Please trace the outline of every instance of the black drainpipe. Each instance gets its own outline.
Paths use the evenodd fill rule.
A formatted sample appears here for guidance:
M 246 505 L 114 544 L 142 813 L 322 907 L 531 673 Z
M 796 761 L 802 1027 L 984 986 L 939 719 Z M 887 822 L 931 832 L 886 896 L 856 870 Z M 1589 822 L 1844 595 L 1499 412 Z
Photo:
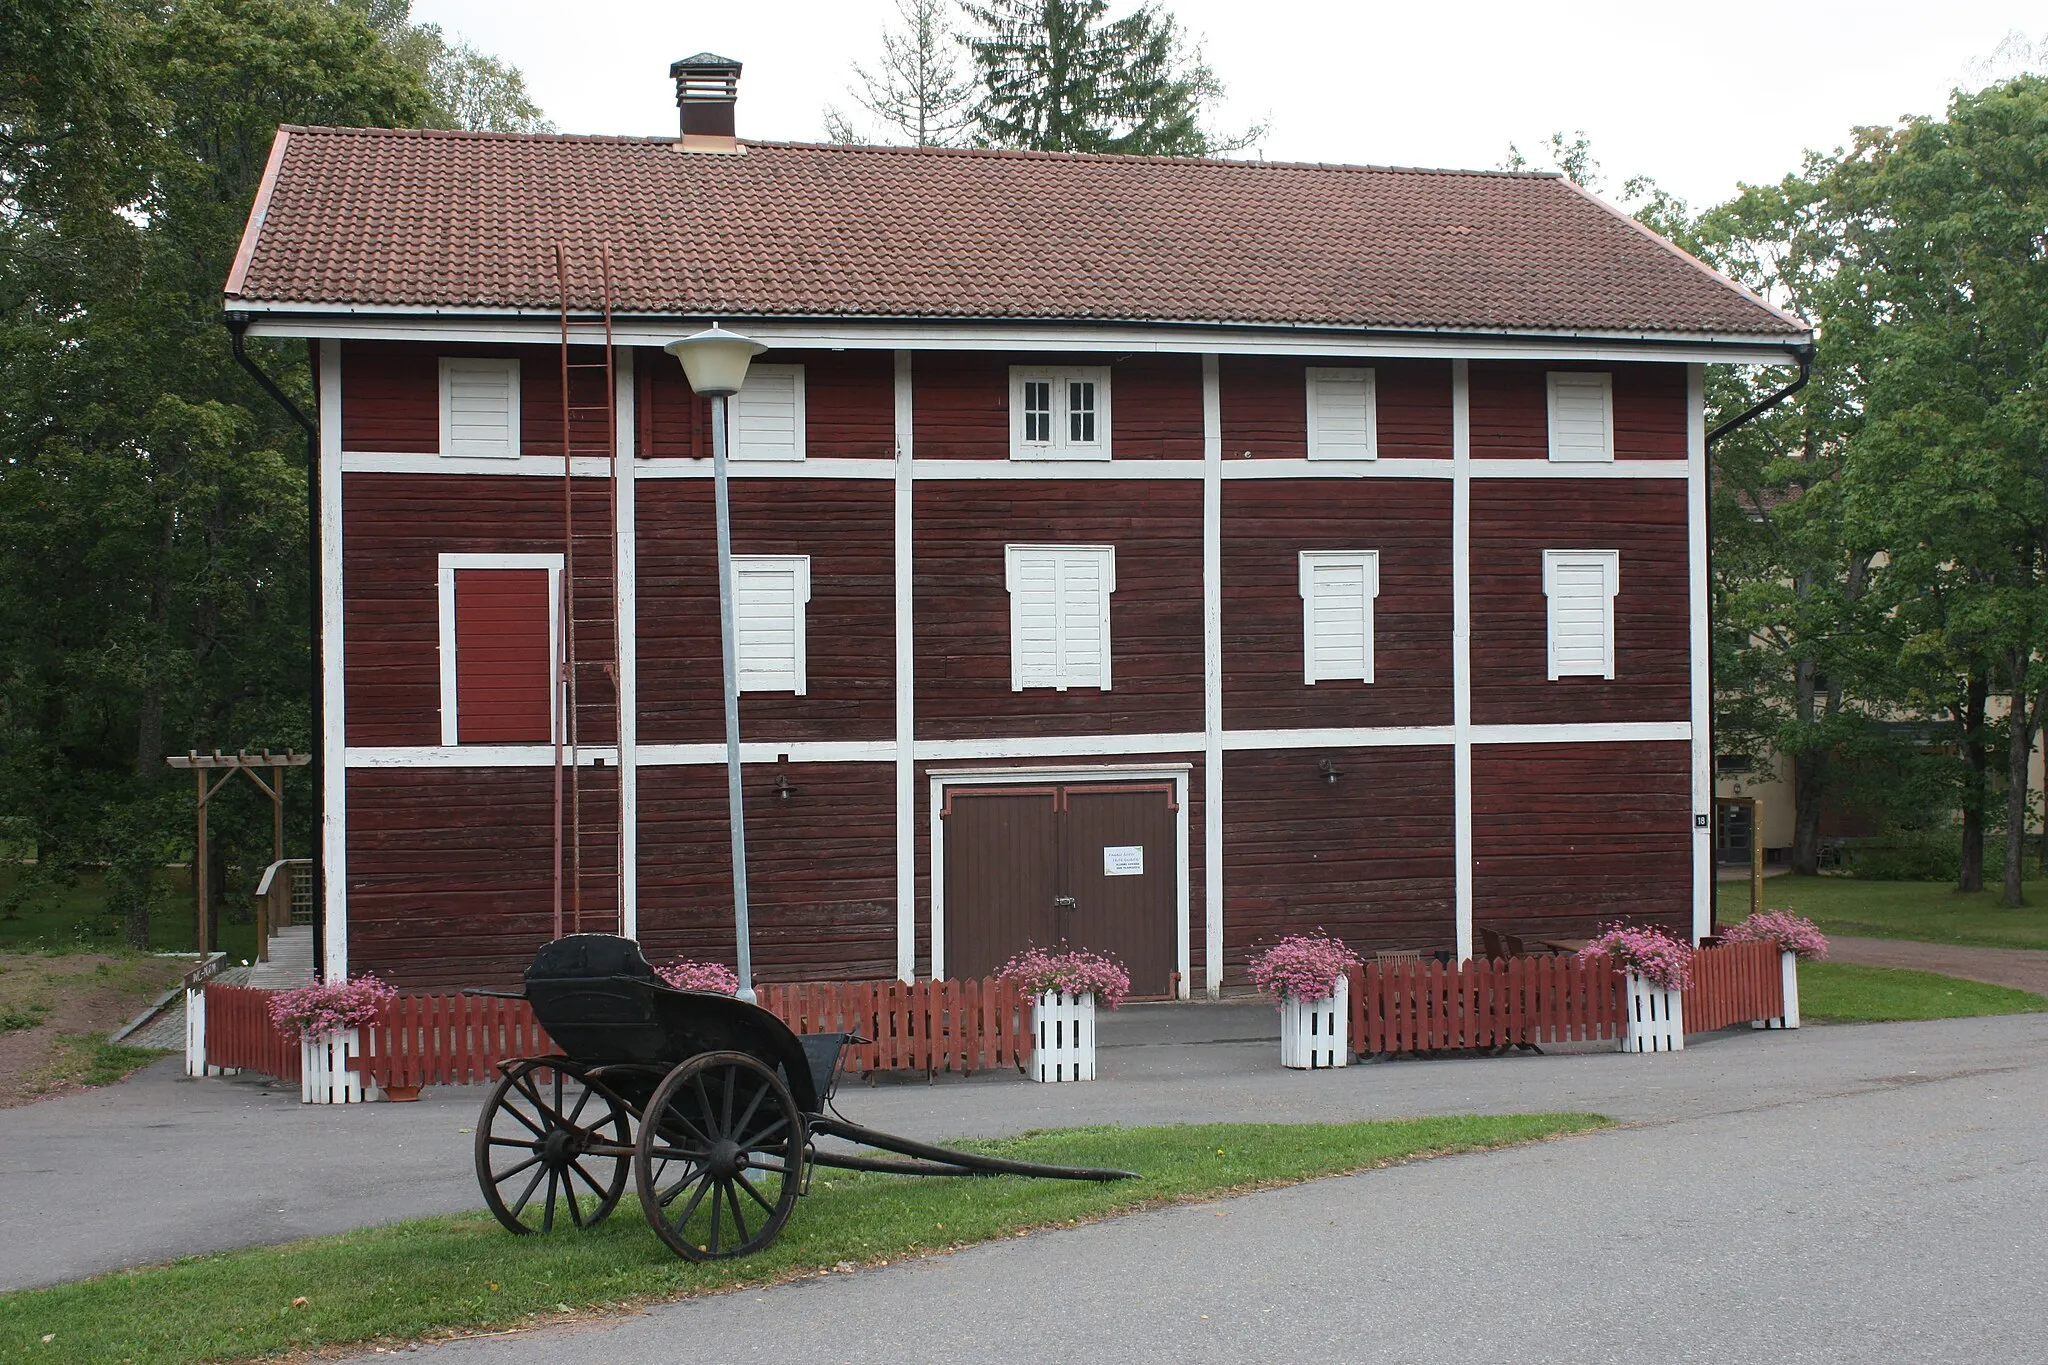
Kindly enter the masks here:
M 313 792 L 313 832 L 311 851 L 313 923 L 313 956 L 316 978 L 325 978 L 324 934 L 325 922 L 324 867 L 323 853 L 325 805 L 323 770 L 324 726 L 323 689 L 321 473 L 319 429 L 269 375 L 254 362 L 245 349 L 245 333 L 253 318 L 247 312 L 230 312 L 224 315 L 236 361 L 306 433 L 307 523 L 309 558 L 311 668 L 310 672 L 311 762 L 307 769 Z
M 1711 471 L 1711 450 L 1716 441 L 1768 412 L 1806 386 L 1810 378 L 1814 346 L 1810 343 L 1795 352 L 1799 366 L 1798 376 L 1786 386 L 1766 396 L 1735 417 L 1721 423 L 1707 433 L 1704 444 L 1709 460 L 1708 476 Z M 1707 729 L 1709 760 L 1709 830 L 1718 806 L 1716 789 L 1718 761 L 1713 722 L 1714 634 L 1710 620 L 1708 652 L 1710 702 Z M 1713 576 L 1713 541 L 1711 527 L 1711 482 L 1709 488 L 1706 563 L 1709 596 L 1711 600 Z M 1710 928 L 1717 928 L 1718 883 L 1716 879 L 1716 890 L 1710 902 Z M 1752 839 L 1760 838 L 1760 829 L 1752 828 Z

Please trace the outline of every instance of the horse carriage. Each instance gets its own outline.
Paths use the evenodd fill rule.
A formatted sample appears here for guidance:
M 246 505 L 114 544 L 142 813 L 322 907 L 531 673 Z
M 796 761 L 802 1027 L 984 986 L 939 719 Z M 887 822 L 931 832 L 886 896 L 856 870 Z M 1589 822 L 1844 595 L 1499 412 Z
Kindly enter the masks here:
M 564 1218 L 575 1229 L 593 1228 L 617 1208 L 630 1176 L 649 1226 L 676 1254 L 693 1261 L 745 1256 L 769 1246 L 778 1237 L 815 1167 L 921 1176 L 1011 1175 L 1093 1181 L 1133 1178 L 1133 1172 L 1040 1165 L 945 1148 L 876 1131 L 843 1119 L 832 1104 L 847 1033 L 797 1034 L 768 1010 L 726 995 L 673 989 L 659 979 L 633 939 L 582 933 L 545 944 L 526 972 L 523 996 L 561 1053 L 506 1061 L 475 1128 L 475 1167 L 486 1203 L 501 1225 L 520 1234 L 552 1232 Z M 891 1154 L 878 1157 L 821 1139 Z

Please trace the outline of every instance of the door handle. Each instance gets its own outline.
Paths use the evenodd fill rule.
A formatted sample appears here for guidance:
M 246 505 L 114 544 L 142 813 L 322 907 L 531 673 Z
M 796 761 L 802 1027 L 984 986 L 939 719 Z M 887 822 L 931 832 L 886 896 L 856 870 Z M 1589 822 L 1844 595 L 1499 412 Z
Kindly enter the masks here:
M 1077 898 L 1073 896 L 1055 896 L 1052 903 L 1056 909 L 1074 909 L 1077 905 Z

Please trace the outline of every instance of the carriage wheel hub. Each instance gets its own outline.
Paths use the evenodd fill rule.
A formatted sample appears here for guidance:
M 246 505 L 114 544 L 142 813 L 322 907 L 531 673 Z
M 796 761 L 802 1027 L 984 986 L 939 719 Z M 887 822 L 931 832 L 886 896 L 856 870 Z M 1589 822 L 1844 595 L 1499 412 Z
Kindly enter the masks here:
M 541 1144 L 540 1153 L 546 1163 L 552 1166 L 565 1166 L 575 1155 L 572 1132 L 558 1128 L 551 1130 Z
M 740 1150 L 737 1144 L 729 1139 L 722 1139 L 713 1145 L 706 1164 L 711 1172 L 720 1179 L 729 1179 L 741 1170 Z

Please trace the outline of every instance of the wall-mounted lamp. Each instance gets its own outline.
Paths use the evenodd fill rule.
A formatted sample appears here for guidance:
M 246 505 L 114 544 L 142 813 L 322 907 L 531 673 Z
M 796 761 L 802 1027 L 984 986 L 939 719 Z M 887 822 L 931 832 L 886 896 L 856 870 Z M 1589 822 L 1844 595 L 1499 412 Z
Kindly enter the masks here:
M 1322 778 L 1326 783 L 1334 785 L 1343 774 L 1335 765 L 1333 760 L 1325 758 L 1319 761 L 1319 772 Z
M 776 793 L 780 801 L 788 801 L 798 790 L 789 780 L 787 774 L 788 754 L 778 755 L 778 769 L 775 782 Z

